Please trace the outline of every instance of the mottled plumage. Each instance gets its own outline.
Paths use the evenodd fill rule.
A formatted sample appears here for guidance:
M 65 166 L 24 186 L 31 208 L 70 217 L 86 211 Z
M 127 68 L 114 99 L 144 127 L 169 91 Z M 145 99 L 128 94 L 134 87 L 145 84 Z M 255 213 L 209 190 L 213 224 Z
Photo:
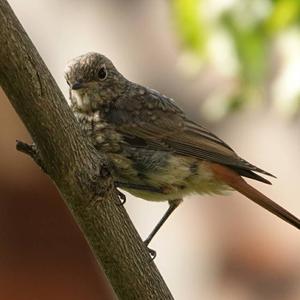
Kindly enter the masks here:
M 239 157 L 226 143 L 202 126 L 188 119 L 182 110 L 177 106 L 173 100 L 156 91 L 129 81 L 118 72 L 110 60 L 101 54 L 89 53 L 71 60 L 66 69 L 66 79 L 70 87 L 70 94 L 71 106 L 82 128 L 91 139 L 98 150 L 106 153 L 111 162 L 114 178 L 118 186 L 141 198 L 158 201 L 167 200 L 171 203 L 179 203 L 179 199 L 190 193 L 218 193 L 233 188 L 239 190 L 239 186 L 234 183 L 228 181 L 223 171 L 228 169 L 228 176 L 235 174 L 236 182 L 240 182 L 238 178 L 245 176 L 266 183 L 271 183 L 254 172 L 274 176 L 258 168 Z M 274 203 L 273 207 L 266 208 L 299 228 L 299 220 Z M 219 170 L 218 165 L 224 166 Z M 263 205 L 247 195 L 251 199 Z

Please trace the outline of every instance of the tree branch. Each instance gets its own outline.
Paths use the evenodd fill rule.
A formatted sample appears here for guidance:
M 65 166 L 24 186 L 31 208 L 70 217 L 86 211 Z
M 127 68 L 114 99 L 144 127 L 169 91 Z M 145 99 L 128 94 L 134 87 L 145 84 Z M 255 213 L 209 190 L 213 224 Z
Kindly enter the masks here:
M 106 162 L 82 133 L 73 115 L 56 83 L 27 35 L 8 4 L 6 0 L 0 0 L 0 83 L 15 109 L 23 121 L 34 141 L 34 147 L 19 142 L 16 148 L 29 155 L 42 167 L 53 180 L 81 228 L 99 263 L 105 271 L 119 299 L 173 299 L 155 265 L 151 261 L 147 250 L 136 231 L 123 207 L 116 205 L 118 197 Z

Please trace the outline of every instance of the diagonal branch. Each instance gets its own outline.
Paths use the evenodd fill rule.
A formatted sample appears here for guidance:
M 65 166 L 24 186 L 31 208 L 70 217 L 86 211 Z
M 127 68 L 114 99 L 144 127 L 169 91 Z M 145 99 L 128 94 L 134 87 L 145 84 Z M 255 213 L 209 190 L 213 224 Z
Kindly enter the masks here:
M 150 262 L 150 258 L 146 249 L 123 207 L 115 204 L 118 198 L 106 161 L 94 148 L 82 133 L 73 115 L 56 83 L 27 35 L 8 4 L 6 0 L 0 0 L 0 84 L 31 135 L 35 144 L 34 148 L 22 143 L 18 143 L 19 150 L 31 155 L 53 180 L 82 230 L 99 263 L 105 271 L 119 299 L 173 299 L 154 263 Z

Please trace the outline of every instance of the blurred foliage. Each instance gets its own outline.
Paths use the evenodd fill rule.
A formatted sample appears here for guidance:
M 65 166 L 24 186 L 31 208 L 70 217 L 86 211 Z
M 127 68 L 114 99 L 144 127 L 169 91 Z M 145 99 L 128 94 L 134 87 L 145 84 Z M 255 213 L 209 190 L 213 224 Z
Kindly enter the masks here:
M 201 64 L 212 65 L 214 70 L 219 70 L 219 75 L 225 77 L 233 82 L 230 92 L 224 93 L 223 99 L 214 102 L 223 106 L 221 117 L 251 102 L 260 103 L 256 100 L 267 100 L 272 103 L 279 103 L 283 101 L 289 101 L 294 109 L 287 112 L 289 116 L 294 115 L 299 108 L 300 86 L 290 96 L 283 91 L 276 93 L 277 89 L 276 84 L 281 81 L 289 82 L 284 76 L 291 73 L 288 69 L 293 62 L 284 60 L 287 51 L 296 51 L 276 43 L 292 30 L 300 27 L 300 0 L 294 0 L 182 0 L 172 0 L 172 6 L 173 14 L 177 30 L 184 52 L 201 58 Z M 300 31 L 291 38 L 300 40 Z M 224 75 L 224 69 L 235 70 Z M 215 52 L 219 53 L 223 60 L 216 58 Z M 219 42 L 213 44 L 214 50 L 211 42 L 219 39 Z M 266 94 L 270 95 L 270 99 L 266 99 Z M 285 95 L 289 99 L 285 99 L 281 95 Z M 277 106 L 282 109 L 286 105 Z M 295 86 L 294 82 L 289 83 Z
M 300 19 L 300 1 L 298 0 L 273 0 L 273 8 L 271 13 L 269 17 L 267 18 L 266 23 L 269 32 L 276 32 L 285 28 L 286 27 L 298 22 Z
M 197 0 L 175 0 L 174 3 L 174 8 L 175 18 L 178 23 L 178 30 L 181 37 L 185 46 L 192 51 L 196 52 L 202 56 L 205 43 L 205 26 L 203 22 L 201 14 L 198 13 L 201 5 L 201 1 Z

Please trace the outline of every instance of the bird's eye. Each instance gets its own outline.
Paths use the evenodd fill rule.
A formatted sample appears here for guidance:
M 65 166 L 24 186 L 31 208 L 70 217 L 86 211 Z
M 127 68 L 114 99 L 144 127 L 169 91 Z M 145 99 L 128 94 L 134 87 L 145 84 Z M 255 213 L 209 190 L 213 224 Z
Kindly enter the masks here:
M 98 78 L 101 80 L 105 80 L 107 76 L 107 71 L 105 65 L 101 66 L 101 67 L 98 72 Z

